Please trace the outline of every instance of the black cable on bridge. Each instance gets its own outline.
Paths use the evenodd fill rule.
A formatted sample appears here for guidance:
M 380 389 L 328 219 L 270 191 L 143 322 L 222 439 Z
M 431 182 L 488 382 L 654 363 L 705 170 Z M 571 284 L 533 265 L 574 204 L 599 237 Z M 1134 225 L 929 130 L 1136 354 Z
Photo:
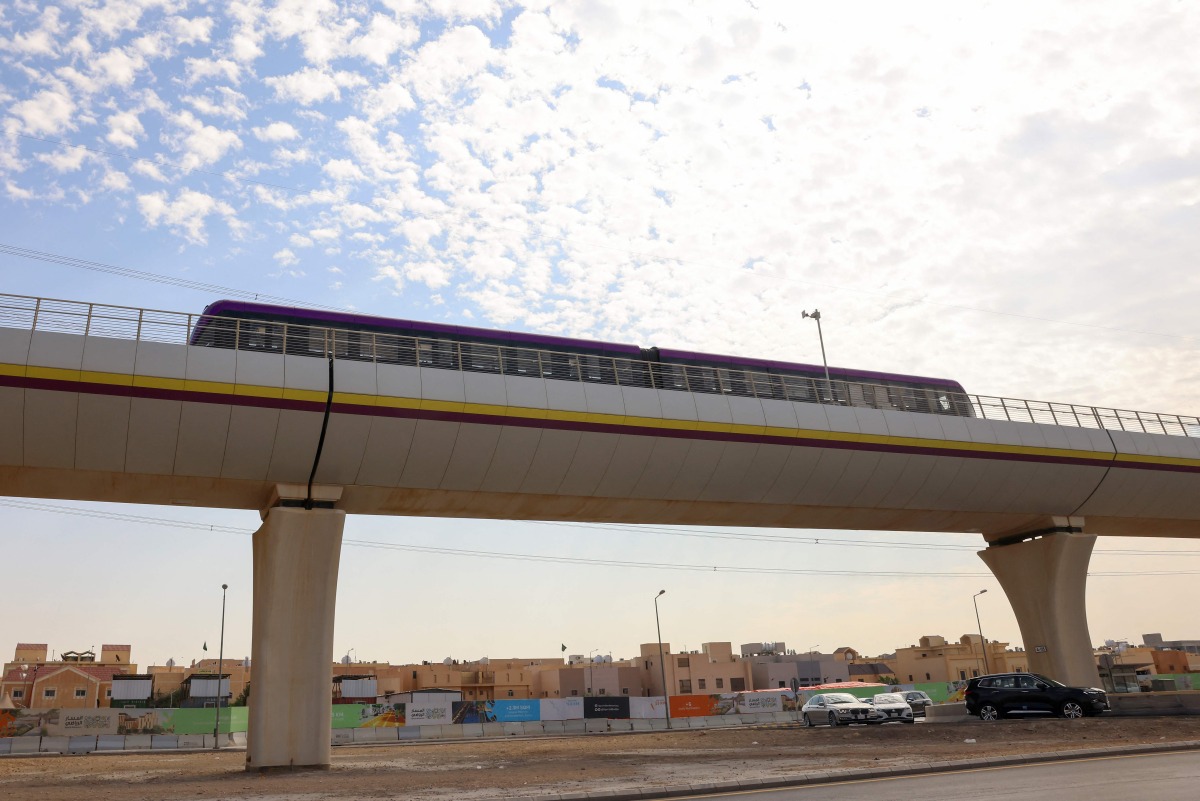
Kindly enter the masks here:
M 334 391 L 334 353 L 333 342 L 329 342 L 328 355 L 328 385 L 327 396 L 322 425 L 315 455 L 307 486 L 307 492 L 303 507 L 307 510 L 311 510 L 315 507 L 312 495 L 313 483 L 321 457 L 330 417 Z

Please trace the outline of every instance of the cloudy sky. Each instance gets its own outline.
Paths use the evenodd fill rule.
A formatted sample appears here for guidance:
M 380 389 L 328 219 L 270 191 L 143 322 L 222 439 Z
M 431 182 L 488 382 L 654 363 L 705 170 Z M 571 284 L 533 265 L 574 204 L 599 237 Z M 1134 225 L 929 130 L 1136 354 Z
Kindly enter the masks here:
M 1200 302 L 1200 73 L 1200 12 L 1182 2 L 845 3 L 394 0 L 381 2 L 121 0 L 13 1 L 0 6 L 0 292 L 186 311 L 240 291 L 371 313 L 819 363 L 817 332 L 799 311 L 820 308 L 830 363 L 956 379 L 974 393 L 1186 414 L 1198 413 L 1195 311 Z M 347 525 L 335 650 L 391 660 L 557 655 L 559 646 L 626 657 L 654 638 L 652 597 L 662 587 L 663 636 L 677 646 L 782 639 L 795 648 L 851 646 L 877 654 L 930 633 L 956 637 L 976 627 L 970 596 L 978 590 L 986 636 L 1020 642 L 1009 607 L 966 536 L 775 531 L 767 543 L 738 532 L 635 530 L 464 521 L 353 519 Z M 58 512 L 0 505 L 6 543 L 8 592 L 47 613 L 0 619 L 0 655 L 16 641 L 47 641 L 57 650 L 128 641 L 142 663 L 192 659 L 218 636 L 221 582 L 231 584 L 228 651 L 249 652 L 249 513 L 58 503 Z M 1095 576 L 1088 587 L 1092 638 L 1194 637 L 1194 556 L 1096 554 L 1093 571 L 1171 574 Z M 590 560 L 863 571 L 856 576 L 743 574 L 497 559 L 396 549 L 414 545 Z M 1194 551 L 1187 542 L 1112 540 L 1097 550 Z M 890 571 L 947 573 L 929 578 L 878 575 Z M 889 541 L 936 547 L 859 547 Z

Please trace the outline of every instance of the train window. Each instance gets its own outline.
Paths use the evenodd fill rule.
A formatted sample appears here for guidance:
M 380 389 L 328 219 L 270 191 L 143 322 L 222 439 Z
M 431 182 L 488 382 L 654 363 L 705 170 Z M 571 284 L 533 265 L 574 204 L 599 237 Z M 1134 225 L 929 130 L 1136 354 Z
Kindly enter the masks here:
M 580 356 L 581 380 L 609 384 L 616 384 L 615 372 L 612 358 L 587 356 Z
M 938 396 L 937 400 L 939 406 L 942 411 L 949 411 L 951 407 L 950 401 L 948 397 L 944 394 Z
M 524 375 L 536 377 L 539 373 L 538 351 L 521 348 L 501 348 L 505 373 L 511 375 Z
M 501 371 L 500 350 L 497 346 L 473 343 L 463 343 L 461 347 L 463 369 L 467 371 L 497 373 Z
M 416 347 L 416 341 L 410 337 L 400 336 L 380 333 L 375 335 L 376 341 L 376 358 L 378 362 L 392 364 L 413 365 L 417 364 Z
M 753 373 L 751 376 L 753 384 L 754 394 L 760 398 L 766 398 L 781 399 L 785 397 L 785 393 L 781 376 L 762 373 Z
M 806 402 L 810 403 L 817 402 L 816 388 L 812 379 L 800 376 L 784 376 L 782 380 L 784 385 L 787 399 L 793 401 Z
M 739 370 L 719 369 L 718 374 L 722 392 L 740 396 L 753 396 L 753 391 L 745 371 Z
M 239 321 L 237 348 L 245 350 L 277 352 L 282 351 L 283 335 L 283 324 L 267 321 L 243 319 Z
M 685 369 L 680 365 L 656 363 L 650 363 L 651 373 L 655 388 L 686 391 L 688 389 Z
M 691 392 L 714 393 L 721 393 L 721 387 L 715 369 L 688 365 L 686 369 L 688 385 Z
M 459 369 L 457 343 L 439 340 L 419 339 L 417 343 L 417 354 L 419 366 L 445 369 Z
M 649 367 L 645 362 L 623 359 L 614 359 L 618 383 L 623 386 L 652 387 L 652 382 Z
M 543 377 L 561 380 L 571 380 L 576 381 L 580 380 L 578 359 L 571 354 L 543 351 L 540 355 L 541 366 Z

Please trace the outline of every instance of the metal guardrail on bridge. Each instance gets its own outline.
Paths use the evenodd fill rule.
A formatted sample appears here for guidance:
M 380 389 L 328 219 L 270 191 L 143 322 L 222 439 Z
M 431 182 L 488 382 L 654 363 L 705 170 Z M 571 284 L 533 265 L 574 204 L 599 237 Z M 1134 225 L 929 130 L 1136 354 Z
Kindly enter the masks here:
M 1200 437 L 1199 417 L 977 395 L 732 369 L 658 363 L 601 356 L 321 327 L 0 294 L 0 327 L 175 344 L 189 344 L 198 330 L 212 346 L 257 352 L 269 352 L 325 358 L 332 348 L 333 358 L 563 380 L 873 408 L 1088 428 Z

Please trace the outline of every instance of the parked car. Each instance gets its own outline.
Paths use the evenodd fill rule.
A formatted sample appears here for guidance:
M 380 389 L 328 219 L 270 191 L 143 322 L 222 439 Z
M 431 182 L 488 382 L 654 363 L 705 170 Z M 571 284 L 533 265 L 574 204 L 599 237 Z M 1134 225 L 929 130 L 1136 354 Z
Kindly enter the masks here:
M 874 723 L 900 722 L 912 724 L 915 720 L 913 710 L 902 694 L 898 693 L 881 693 L 874 696 L 870 703 L 875 710 Z
M 1109 710 L 1107 695 L 1102 689 L 1070 687 L 1047 677 L 1030 673 L 1006 673 L 976 677 L 969 680 L 965 693 L 967 713 L 978 715 L 982 720 L 991 721 L 1010 715 L 1043 714 L 1054 714 L 1064 718 L 1078 718 Z
M 802 707 L 802 722 L 809 727 L 825 724 L 832 726 L 844 725 L 852 723 L 870 723 L 875 714 L 873 707 L 848 693 L 825 693 L 812 696 Z
M 906 691 L 901 693 L 913 711 L 914 716 L 919 717 L 925 717 L 927 707 L 933 705 L 933 701 L 929 695 L 922 691 Z

